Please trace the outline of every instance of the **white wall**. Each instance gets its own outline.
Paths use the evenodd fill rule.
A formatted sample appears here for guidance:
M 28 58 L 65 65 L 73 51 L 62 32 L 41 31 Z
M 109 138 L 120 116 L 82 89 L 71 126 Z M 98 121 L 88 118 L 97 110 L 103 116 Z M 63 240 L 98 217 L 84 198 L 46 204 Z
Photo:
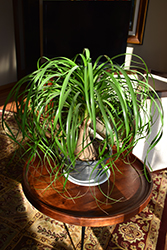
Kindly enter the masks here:
M 151 69 L 162 72 L 167 72 L 167 0 L 149 0 L 148 12 L 146 22 L 144 37 L 143 44 L 141 45 L 134 45 L 130 44 L 128 45 L 134 47 L 134 53 L 142 57 L 145 61 L 150 69 Z
M 157 71 L 163 72 L 167 72 L 167 12 L 166 14 L 167 8 L 167 0 L 149 0 L 149 5 L 144 37 L 143 45 L 131 45 L 134 49 L 134 53 L 140 55 L 145 61 L 150 69 Z M 148 156 L 148 160 L 150 163 L 153 171 L 161 169 L 167 168 L 167 160 L 166 156 L 167 142 L 167 97 L 160 98 L 164 109 L 164 120 L 163 135 L 161 139 L 155 148 L 150 152 Z M 137 145 L 133 152 L 136 156 L 142 160 L 144 160 L 148 146 L 148 143 L 142 140 Z M 156 86 L 155 86 L 157 90 L 167 90 L 167 78 L 163 81 L 155 81 Z M 156 130 L 159 125 L 157 121 L 153 129 L 152 136 L 155 135 Z
M 14 30 L 13 11 L 12 0 L 0 0 L 0 86 L 10 83 L 17 81 L 16 66 L 15 43 L 14 36 Z
M 167 12 L 167 0 L 149 0 L 148 14 L 147 17 L 144 38 L 143 45 L 128 45 L 134 47 L 134 52 L 142 57 L 146 62 L 151 69 L 163 72 L 167 72 Z M 0 0 L 0 54 L 0 85 L 2 85 L 16 81 L 16 58 L 15 54 L 14 31 L 13 15 L 12 4 L 12 0 Z

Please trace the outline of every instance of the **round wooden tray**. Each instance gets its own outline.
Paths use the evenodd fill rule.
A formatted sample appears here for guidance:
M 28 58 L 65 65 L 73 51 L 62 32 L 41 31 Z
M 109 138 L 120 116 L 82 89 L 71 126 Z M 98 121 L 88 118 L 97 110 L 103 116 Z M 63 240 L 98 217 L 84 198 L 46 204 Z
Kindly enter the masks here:
M 105 226 L 120 223 L 141 212 L 148 203 L 151 197 L 152 191 L 152 182 L 148 182 L 143 172 L 143 163 L 131 153 L 130 158 L 126 159 L 126 162 L 120 159 L 115 162 L 115 166 L 113 166 L 115 174 L 111 171 L 109 182 L 108 181 L 99 186 L 89 187 L 79 186 L 68 181 L 66 185 L 66 191 L 63 190 L 64 177 L 61 177 L 58 181 L 54 182 L 54 176 L 50 177 L 46 166 L 38 166 L 39 161 L 36 159 L 32 166 L 29 166 L 28 171 L 25 166 L 23 173 L 23 189 L 25 194 L 31 203 L 41 212 L 50 217 L 63 222 L 66 223 L 83 226 L 92 226 L 90 227 Z M 151 174 L 147 169 L 147 175 L 151 181 Z M 51 185 L 49 181 L 53 181 Z

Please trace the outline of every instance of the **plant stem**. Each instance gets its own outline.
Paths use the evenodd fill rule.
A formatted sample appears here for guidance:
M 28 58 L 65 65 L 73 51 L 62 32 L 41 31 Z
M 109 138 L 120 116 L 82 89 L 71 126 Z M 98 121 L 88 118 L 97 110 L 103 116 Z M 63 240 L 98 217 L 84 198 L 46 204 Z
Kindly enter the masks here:
M 78 155 L 78 159 L 83 161 L 87 160 L 88 161 L 95 160 L 97 156 L 97 153 L 91 141 L 89 134 L 89 126 L 91 122 L 90 118 L 89 120 L 85 119 L 80 127 L 79 137 L 78 139 L 77 146 L 75 151 L 75 155 Z

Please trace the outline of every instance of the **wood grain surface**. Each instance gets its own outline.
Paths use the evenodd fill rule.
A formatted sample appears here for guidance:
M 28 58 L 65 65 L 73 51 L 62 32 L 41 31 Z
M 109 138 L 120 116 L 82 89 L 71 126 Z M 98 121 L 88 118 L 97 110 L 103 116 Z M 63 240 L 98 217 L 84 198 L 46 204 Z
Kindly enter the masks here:
M 125 221 L 136 214 L 141 212 L 148 203 L 151 197 L 152 191 L 152 181 L 149 183 L 143 173 L 143 163 L 132 154 L 131 153 L 130 157 L 123 160 L 119 159 L 115 162 L 114 173 L 111 171 L 109 180 L 99 186 L 91 187 L 80 186 L 67 181 L 66 190 L 63 190 L 64 177 L 60 177 L 58 180 L 54 181 L 54 174 L 50 177 L 49 170 L 49 166 L 40 165 L 38 159 L 35 160 L 32 165 L 27 168 L 24 166 L 23 177 L 23 189 L 25 194 L 31 203 L 40 211 L 46 215 L 62 222 L 76 225 L 96 227 L 99 226 L 104 226 L 116 224 Z M 149 177 L 151 181 L 151 175 L 147 169 L 148 178 Z

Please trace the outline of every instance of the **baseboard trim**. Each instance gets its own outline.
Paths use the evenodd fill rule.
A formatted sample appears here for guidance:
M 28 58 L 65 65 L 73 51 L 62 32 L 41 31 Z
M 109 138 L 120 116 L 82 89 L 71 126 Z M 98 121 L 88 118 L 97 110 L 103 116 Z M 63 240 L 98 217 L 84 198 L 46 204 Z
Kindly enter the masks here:
M 9 83 L 4 85 L 0 85 L 0 90 L 5 90 L 13 88 L 17 82 L 11 82 L 13 83 Z

